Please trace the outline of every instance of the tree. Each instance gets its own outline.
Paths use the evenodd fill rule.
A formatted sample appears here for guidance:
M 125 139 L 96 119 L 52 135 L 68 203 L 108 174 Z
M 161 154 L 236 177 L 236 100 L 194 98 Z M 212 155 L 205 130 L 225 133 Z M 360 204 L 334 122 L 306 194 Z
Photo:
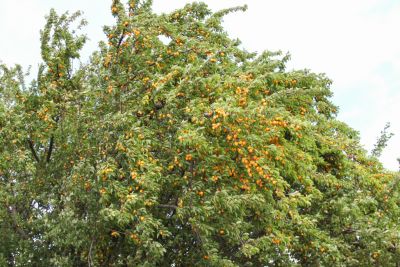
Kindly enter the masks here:
M 39 68 L 37 79 L 26 87 L 21 67 L 1 66 L 0 79 L 1 100 L 0 209 L 1 218 L 0 263 L 12 266 L 374 266 L 399 263 L 399 184 L 395 174 L 387 171 L 360 146 L 357 132 L 335 118 L 337 109 L 330 101 L 330 80 L 323 75 L 304 70 L 286 72 L 285 65 L 290 56 L 268 51 L 259 55 L 242 50 L 238 40 L 231 40 L 221 26 L 223 15 L 246 8 L 240 7 L 213 13 L 203 3 L 192 3 L 170 14 L 156 15 L 151 10 L 151 1 L 130 1 L 126 4 L 115 0 L 110 9 L 117 23 L 104 29 L 109 41 L 101 44 L 87 65 L 75 66 L 86 38 L 73 28 L 80 13 L 59 15 L 51 11 L 41 35 L 43 64 Z

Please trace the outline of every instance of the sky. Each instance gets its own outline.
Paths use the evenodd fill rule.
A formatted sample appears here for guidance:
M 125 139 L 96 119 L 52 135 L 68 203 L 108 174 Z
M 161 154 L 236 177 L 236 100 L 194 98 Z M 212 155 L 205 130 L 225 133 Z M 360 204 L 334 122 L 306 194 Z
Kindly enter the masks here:
M 261 52 L 265 50 L 289 52 L 292 57 L 286 69 L 309 69 L 314 72 L 325 73 L 332 81 L 333 101 L 339 108 L 338 119 L 345 122 L 360 133 L 361 141 L 367 151 L 371 150 L 386 122 L 391 122 L 390 131 L 396 134 L 389 142 L 380 159 L 388 169 L 395 170 L 399 167 L 396 158 L 400 157 L 400 116 L 400 38 L 398 38 L 398 26 L 400 26 L 400 0 L 337 0 L 333 1 L 309 0 L 226 0 L 222 1 L 204 0 L 214 11 L 229 7 L 248 4 L 248 11 L 228 15 L 224 20 L 225 28 L 231 37 L 240 39 L 244 48 L 249 51 Z M 111 0 L 0 0 L 0 60 L 8 65 L 19 63 L 25 67 L 31 65 L 34 72 L 40 60 L 40 51 L 39 32 L 45 22 L 44 17 L 52 7 L 58 12 L 82 10 L 85 18 L 89 23 L 84 31 L 90 39 L 83 51 L 82 61 L 86 61 L 91 52 L 95 50 L 99 41 L 105 38 L 101 26 L 112 24 L 114 20 L 110 13 Z M 157 13 L 168 12 L 179 8 L 192 1 L 186 0 L 154 0 L 153 8 Z

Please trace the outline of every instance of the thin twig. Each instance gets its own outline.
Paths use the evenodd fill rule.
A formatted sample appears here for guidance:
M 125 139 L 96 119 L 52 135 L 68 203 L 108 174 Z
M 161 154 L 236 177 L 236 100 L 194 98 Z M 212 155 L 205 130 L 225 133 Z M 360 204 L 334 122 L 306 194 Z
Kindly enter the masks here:
M 95 240 L 95 238 L 93 238 L 90 245 L 88 257 L 88 266 L 91 267 L 92 265 L 92 250 L 93 244 Z

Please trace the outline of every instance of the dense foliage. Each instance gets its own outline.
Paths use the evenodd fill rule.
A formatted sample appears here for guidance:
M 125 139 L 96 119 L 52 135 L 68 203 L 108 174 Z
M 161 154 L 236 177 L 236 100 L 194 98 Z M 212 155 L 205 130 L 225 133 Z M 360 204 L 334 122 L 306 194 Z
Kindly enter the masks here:
M 42 63 L 35 81 L 26 86 L 21 67 L 0 66 L 0 266 L 390 266 L 400 262 L 399 178 L 384 169 L 376 159 L 368 156 L 359 143 L 358 133 L 335 118 L 337 109 L 329 100 L 331 81 L 323 75 L 306 71 L 285 71 L 287 57 L 270 51 L 258 55 L 241 50 L 239 41 L 230 39 L 221 26 L 223 16 L 239 8 L 212 13 L 205 4 L 195 3 L 169 14 L 157 15 L 151 11 L 151 1 L 114 2 L 110 10 L 116 19 L 116 24 L 105 28 L 108 44 L 102 43 L 86 65 L 77 66 L 80 51 L 87 39 L 78 33 L 83 23 L 75 24 L 80 13 L 59 15 L 51 11 L 41 35 Z

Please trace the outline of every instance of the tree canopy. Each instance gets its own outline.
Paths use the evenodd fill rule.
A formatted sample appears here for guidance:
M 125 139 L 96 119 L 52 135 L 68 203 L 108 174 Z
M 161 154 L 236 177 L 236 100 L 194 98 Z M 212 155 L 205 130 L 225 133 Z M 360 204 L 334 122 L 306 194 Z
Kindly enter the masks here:
M 368 155 L 360 144 L 358 133 L 336 118 L 338 108 L 331 103 L 331 81 L 324 75 L 305 70 L 286 71 L 285 66 L 290 57 L 279 52 L 250 53 L 241 48 L 239 41 L 230 39 L 221 24 L 225 14 L 246 9 L 242 6 L 213 13 L 204 3 L 193 3 L 171 13 L 158 15 L 151 11 L 151 1 L 114 1 L 110 9 L 116 20 L 115 24 L 104 28 L 109 43 L 102 42 L 86 64 L 79 64 L 80 51 L 87 39 L 80 31 L 85 22 L 79 22 L 80 13 L 58 15 L 51 10 L 41 34 L 41 62 L 36 79 L 28 85 L 22 67 L 0 66 L 0 266 L 391 266 L 400 262 L 399 179 L 395 173 L 386 171 L 377 159 Z

